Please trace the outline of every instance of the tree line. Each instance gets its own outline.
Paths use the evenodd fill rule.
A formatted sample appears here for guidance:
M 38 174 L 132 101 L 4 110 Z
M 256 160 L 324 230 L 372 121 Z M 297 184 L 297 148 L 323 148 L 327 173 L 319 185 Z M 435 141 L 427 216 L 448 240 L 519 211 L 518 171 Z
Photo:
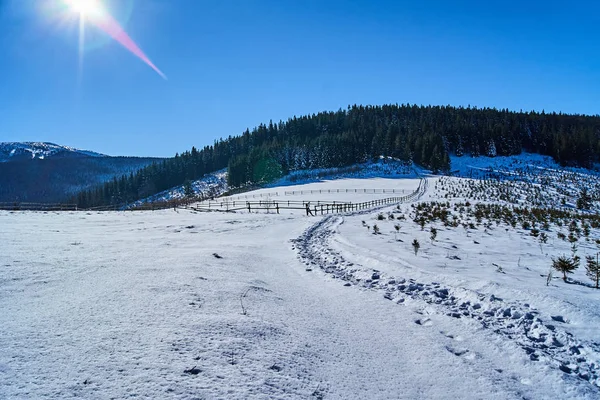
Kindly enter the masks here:
M 79 193 L 76 200 L 80 207 L 88 207 L 131 202 L 201 177 L 208 173 L 227 168 L 229 185 L 233 187 L 266 183 L 295 170 L 340 167 L 371 160 L 382 155 L 395 157 L 409 164 L 416 163 L 437 172 L 445 172 L 451 170 L 450 155 L 491 156 L 517 155 L 524 151 L 551 156 L 562 165 L 590 167 L 600 159 L 600 116 L 513 111 L 470 107 L 398 105 L 366 106 L 353 105 L 346 109 L 297 117 L 275 123 L 262 124 L 237 136 L 229 136 L 199 150 L 195 148 L 92 189 Z

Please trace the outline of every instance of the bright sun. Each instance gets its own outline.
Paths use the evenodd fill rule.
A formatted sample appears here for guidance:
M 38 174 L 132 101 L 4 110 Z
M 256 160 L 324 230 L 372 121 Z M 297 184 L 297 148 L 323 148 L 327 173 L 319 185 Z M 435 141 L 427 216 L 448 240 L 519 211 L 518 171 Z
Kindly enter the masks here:
M 69 6 L 71 10 L 80 14 L 81 15 L 92 15 L 100 13 L 102 10 L 102 6 L 99 0 L 63 0 Z

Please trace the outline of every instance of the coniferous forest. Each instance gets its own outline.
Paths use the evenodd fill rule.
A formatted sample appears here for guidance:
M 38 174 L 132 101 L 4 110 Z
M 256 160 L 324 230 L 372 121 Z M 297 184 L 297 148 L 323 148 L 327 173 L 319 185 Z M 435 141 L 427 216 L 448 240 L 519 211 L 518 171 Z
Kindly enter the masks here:
M 403 105 L 355 106 L 335 112 L 327 112 L 292 118 L 284 122 L 263 124 L 238 136 L 229 136 L 199 150 L 195 148 L 95 188 L 79 193 L 76 200 L 80 207 L 91 207 L 131 202 L 201 177 L 208 173 L 227 168 L 230 187 L 261 184 L 274 180 L 294 170 L 344 166 L 367 161 L 381 155 L 396 157 L 408 163 L 416 163 L 439 173 L 451 170 L 449 155 L 491 156 L 516 155 L 523 151 L 552 156 L 559 164 L 589 167 L 600 160 L 600 116 L 591 116 L 529 112 L 517 112 L 485 108 Z

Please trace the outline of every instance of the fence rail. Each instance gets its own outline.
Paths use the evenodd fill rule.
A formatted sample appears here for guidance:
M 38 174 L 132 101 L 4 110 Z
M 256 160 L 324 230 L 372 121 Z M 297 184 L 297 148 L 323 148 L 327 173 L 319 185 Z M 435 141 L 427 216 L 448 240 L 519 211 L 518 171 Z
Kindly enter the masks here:
M 403 189 L 322 189 L 316 190 L 313 190 L 282 191 L 243 195 L 234 195 L 229 197 L 229 200 L 242 201 L 241 199 L 270 198 L 268 197 L 280 196 L 312 194 L 320 194 L 343 193 L 355 193 L 378 194 L 384 194 L 389 193 L 398 194 L 407 192 Z
M 355 193 L 372 194 L 401 193 L 405 193 L 405 189 L 327 189 L 325 190 L 311 190 L 289 191 L 285 191 L 284 194 L 287 195 L 319 194 L 336 193 Z
M 76 204 L 45 203 L 18 202 L 4 202 L 0 204 L 0 210 L 13 211 L 77 211 L 78 209 Z

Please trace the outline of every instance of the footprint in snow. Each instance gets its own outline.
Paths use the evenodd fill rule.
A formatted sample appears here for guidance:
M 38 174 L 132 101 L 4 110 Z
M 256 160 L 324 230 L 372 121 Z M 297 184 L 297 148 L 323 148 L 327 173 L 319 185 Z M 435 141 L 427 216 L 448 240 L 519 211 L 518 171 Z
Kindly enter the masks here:
M 434 323 L 428 318 L 423 318 L 425 319 L 419 319 L 415 320 L 415 323 L 422 326 L 430 326 Z
M 468 353 L 470 351 L 467 349 L 458 349 L 451 346 L 445 346 L 446 350 L 455 355 L 460 357 Z

